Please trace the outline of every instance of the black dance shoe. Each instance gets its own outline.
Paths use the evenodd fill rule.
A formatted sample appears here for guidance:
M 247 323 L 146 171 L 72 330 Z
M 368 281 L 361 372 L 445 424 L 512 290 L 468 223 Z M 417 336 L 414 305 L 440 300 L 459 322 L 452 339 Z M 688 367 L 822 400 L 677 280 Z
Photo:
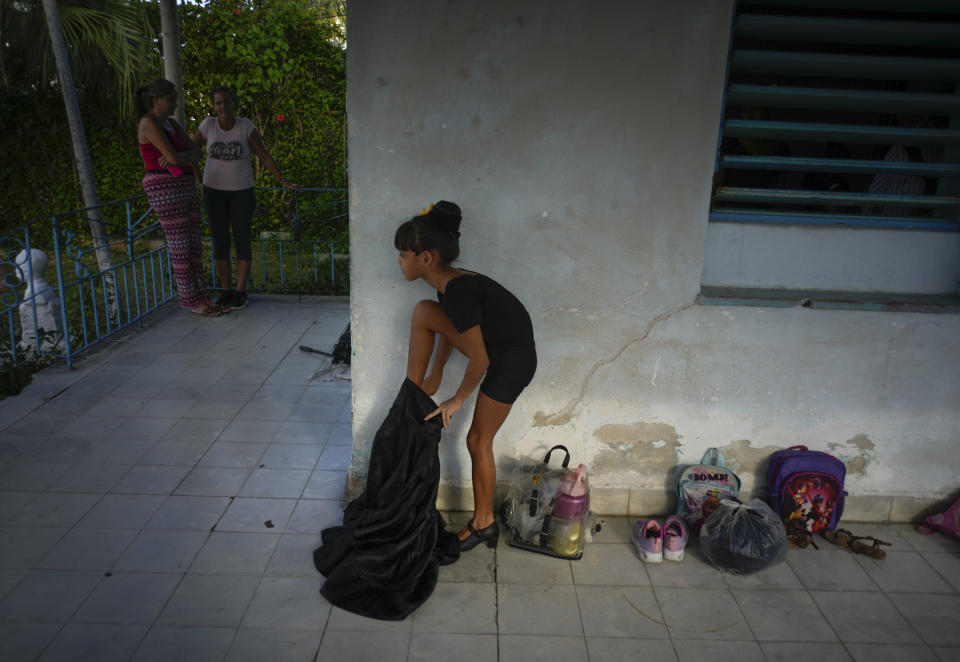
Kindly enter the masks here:
M 486 543 L 489 548 L 496 548 L 500 531 L 496 521 L 489 526 L 478 531 L 474 528 L 472 520 L 465 525 L 470 532 L 469 536 L 459 542 L 459 550 L 462 552 L 469 551 L 482 542 Z

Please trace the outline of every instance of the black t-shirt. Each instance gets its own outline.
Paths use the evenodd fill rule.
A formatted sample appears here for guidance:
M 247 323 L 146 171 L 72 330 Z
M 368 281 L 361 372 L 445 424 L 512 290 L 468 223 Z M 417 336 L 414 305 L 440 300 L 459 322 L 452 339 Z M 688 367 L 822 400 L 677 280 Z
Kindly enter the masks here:
M 479 324 L 488 353 L 493 358 L 499 349 L 535 347 L 532 324 L 528 312 L 515 296 L 495 281 L 481 274 L 469 273 L 449 280 L 443 293 L 438 292 L 438 299 L 446 314 L 458 332 L 462 333 Z

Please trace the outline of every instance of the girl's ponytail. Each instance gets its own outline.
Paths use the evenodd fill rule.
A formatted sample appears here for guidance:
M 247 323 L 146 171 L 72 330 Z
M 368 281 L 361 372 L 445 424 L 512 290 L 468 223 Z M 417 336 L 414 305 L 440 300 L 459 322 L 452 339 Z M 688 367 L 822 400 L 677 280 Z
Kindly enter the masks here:
M 138 117 L 141 117 L 149 112 L 152 105 L 149 100 L 146 85 L 136 89 L 134 101 L 134 107 Z
M 154 99 L 176 92 L 176 88 L 172 82 L 162 78 L 156 78 L 147 85 L 139 88 L 136 92 L 134 101 L 137 114 L 141 117 L 151 111 L 153 107 Z

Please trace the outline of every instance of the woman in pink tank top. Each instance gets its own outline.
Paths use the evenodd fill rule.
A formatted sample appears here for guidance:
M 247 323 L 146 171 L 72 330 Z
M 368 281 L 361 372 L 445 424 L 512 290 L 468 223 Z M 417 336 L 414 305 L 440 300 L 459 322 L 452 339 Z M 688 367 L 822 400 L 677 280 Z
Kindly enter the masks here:
M 177 90 L 170 81 L 158 78 L 136 91 L 135 104 L 139 116 L 138 141 L 146 172 L 143 179 L 143 188 L 164 232 L 181 305 L 195 313 L 210 317 L 216 317 L 230 311 L 213 303 L 207 294 L 203 274 L 200 205 L 195 183 L 195 165 L 202 153 L 172 116 L 178 102 Z

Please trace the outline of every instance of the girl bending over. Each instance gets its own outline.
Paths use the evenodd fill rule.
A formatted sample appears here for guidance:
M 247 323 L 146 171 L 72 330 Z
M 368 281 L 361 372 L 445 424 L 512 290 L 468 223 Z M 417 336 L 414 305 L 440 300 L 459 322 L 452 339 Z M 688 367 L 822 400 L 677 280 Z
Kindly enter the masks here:
M 467 357 L 467 366 L 457 392 L 424 419 L 441 416 L 444 429 L 479 384 L 479 392 L 467 438 L 467 447 L 471 457 L 474 500 L 473 518 L 459 533 L 461 551 L 467 551 L 483 541 L 491 548 L 497 545 L 499 529 L 495 521 L 493 503 L 496 481 L 493 441 L 520 393 L 532 381 L 536 368 L 536 355 L 532 324 L 526 309 L 513 294 L 493 280 L 483 275 L 450 266 L 459 254 L 461 211 L 455 203 L 440 201 L 428 211 L 402 224 L 395 234 L 395 246 L 399 252 L 398 263 L 407 282 L 422 279 L 437 291 L 438 302 L 423 300 L 416 305 L 412 317 L 406 376 L 431 396 L 438 391 L 446 362 L 454 347 Z M 427 370 L 436 344 L 436 353 L 429 376 Z

